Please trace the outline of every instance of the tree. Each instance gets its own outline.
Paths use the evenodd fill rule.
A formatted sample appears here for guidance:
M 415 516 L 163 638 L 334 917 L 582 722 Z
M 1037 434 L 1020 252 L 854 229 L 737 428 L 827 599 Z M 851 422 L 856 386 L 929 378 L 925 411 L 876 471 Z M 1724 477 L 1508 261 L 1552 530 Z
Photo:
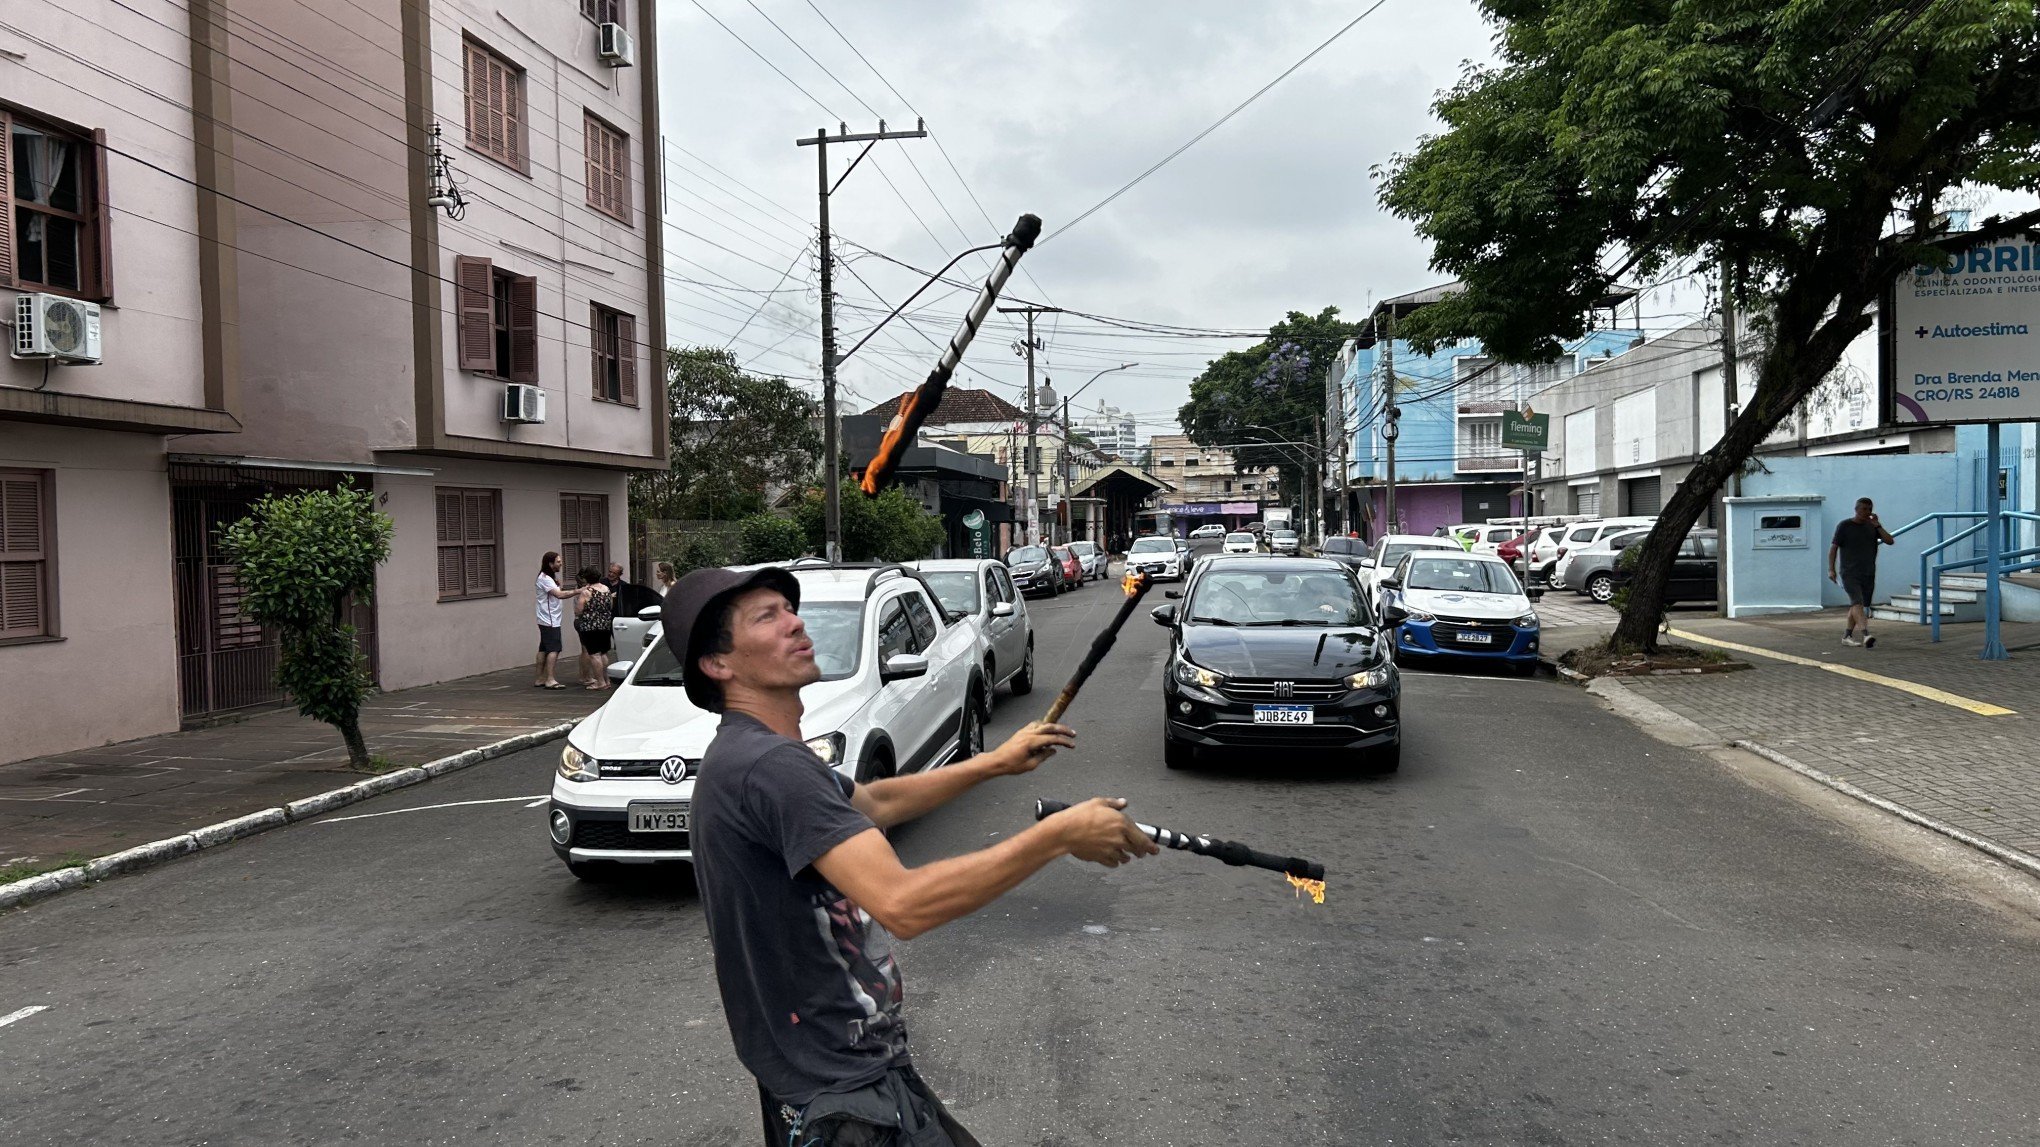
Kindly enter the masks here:
M 392 519 L 374 509 L 373 493 L 358 488 L 264 496 L 244 517 L 221 532 L 222 550 L 238 567 L 244 609 L 256 622 L 279 635 L 279 657 L 275 681 L 296 703 L 300 714 L 335 726 L 345 740 L 352 768 L 365 768 L 371 763 L 359 726 L 360 703 L 372 686 L 357 649 L 354 628 L 343 619 L 349 598 L 370 599 L 377 566 L 389 557 Z
M 1337 319 L 1338 307 L 1326 307 L 1315 316 L 1293 311 L 1271 328 L 1265 342 L 1215 358 L 1191 383 L 1191 399 L 1179 409 L 1179 421 L 1188 437 L 1201 445 L 1246 443 L 1256 439 L 1309 443 L 1314 450 L 1313 420 L 1325 411 L 1324 375 L 1342 345 L 1358 333 L 1359 325 Z M 1291 499 L 1304 488 L 1308 451 L 1295 446 L 1234 446 L 1229 446 L 1238 471 L 1275 467 Z
M 633 474 L 629 492 L 631 517 L 695 520 L 734 520 L 762 511 L 768 486 L 800 483 L 812 476 L 822 452 L 818 402 L 782 380 L 745 374 L 732 354 L 719 348 L 697 347 L 667 352 L 670 462 L 668 471 Z
M 771 514 L 757 514 L 745 519 L 740 525 L 740 549 L 744 563 L 756 563 L 791 560 L 809 552 L 808 534 L 797 521 Z
M 2040 46 L 2032 0 L 1705 0 L 1620 4 L 1589 0 L 1482 0 L 1499 31 L 1500 64 L 1472 69 L 1433 105 L 1446 127 L 1383 171 L 1382 202 L 1434 243 L 1433 265 L 1459 278 L 1462 290 L 1417 312 L 1397 332 L 1424 349 L 1469 337 L 1508 362 L 1546 361 L 1585 330 L 1585 314 L 1627 273 L 1647 278 L 1680 259 L 1705 254 L 1732 268 L 1731 294 L 1763 324 L 1754 395 L 1665 506 L 1638 560 L 1637 577 L 1612 643 L 1619 650 L 1655 650 L 1666 581 L 1679 544 L 1723 482 L 1838 364 L 1847 345 L 1870 325 L 1877 296 L 1903 270 L 1944 260 L 1948 251 L 2023 232 L 2040 220 L 2040 211 L 1991 220 L 1955 238 L 1938 205 L 1962 185 L 2032 190 L 2040 173 Z
M 946 532 L 940 520 L 898 486 L 889 486 L 875 496 L 864 495 L 854 482 L 844 482 L 841 498 L 841 535 L 844 560 L 902 562 L 926 558 L 943 542 Z M 795 515 L 806 535 L 810 552 L 822 551 L 824 504 L 820 490 L 812 490 Z

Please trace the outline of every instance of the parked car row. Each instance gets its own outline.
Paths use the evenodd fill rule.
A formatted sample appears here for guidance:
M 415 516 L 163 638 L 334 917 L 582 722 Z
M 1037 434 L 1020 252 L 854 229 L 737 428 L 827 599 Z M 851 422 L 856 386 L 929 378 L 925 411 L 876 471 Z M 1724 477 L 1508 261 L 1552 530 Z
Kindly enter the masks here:
M 1028 545 L 1016 547 L 1007 554 L 1006 563 L 1021 593 L 1040 596 L 1052 596 L 1082 587 L 1085 583 L 1106 577 L 1109 557 L 1091 541 L 1077 541 L 1062 545 Z
M 908 566 L 843 564 L 804 559 L 786 565 L 801 587 L 800 616 L 813 645 L 821 679 L 803 689 L 802 733 L 809 748 L 830 766 L 860 782 L 938 767 L 979 753 L 997 686 L 1022 696 L 1033 688 L 1035 638 L 1019 578 L 1009 563 L 989 559 L 933 561 Z M 547 808 L 548 835 L 554 851 L 577 877 L 596 878 L 623 864 L 690 863 L 692 778 L 721 718 L 693 705 L 684 694 L 681 654 L 657 631 L 642 651 L 623 651 L 608 672 L 618 683 L 602 707 L 574 728 L 565 742 Z

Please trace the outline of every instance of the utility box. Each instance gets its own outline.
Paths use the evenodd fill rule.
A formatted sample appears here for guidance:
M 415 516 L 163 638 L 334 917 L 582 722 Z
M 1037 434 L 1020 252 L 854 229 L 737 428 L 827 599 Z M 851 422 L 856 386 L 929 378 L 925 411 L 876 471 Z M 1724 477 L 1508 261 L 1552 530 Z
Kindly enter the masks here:
M 1822 609 L 1825 550 L 1824 496 L 1816 495 L 1726 497 L 1727 527 L 1721 552 L 1726 563 L 1723 614 L 1729 618 L 1818 611 Z

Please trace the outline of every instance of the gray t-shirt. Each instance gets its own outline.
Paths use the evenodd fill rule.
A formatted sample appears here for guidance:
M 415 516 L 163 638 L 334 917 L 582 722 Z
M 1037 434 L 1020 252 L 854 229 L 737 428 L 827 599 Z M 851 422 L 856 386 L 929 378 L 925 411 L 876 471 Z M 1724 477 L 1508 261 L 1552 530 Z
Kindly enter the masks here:
M 699 889 L 711 939 L 721 996 L 738 1056 L 767 1091 L 782 1102 L 805 1106 L 816 1094 L 862 1087 L 908 1056 L 901 1014 L 902 990 L 887 931 L 812 869 L 814 860 L 874 825 L 850 803 L 855 784 L 828 767 L 804 745 L 779 736 L 750 715 L 727 713 L 703 758 L 693 797 L 692 843 Z
M 1840 573 L 1855 576 L 1874 575 L 1878 549 L 1881 543 L 1878 527 L 1870 523 L 1860 522 L 1852 517 L 1839 522 L 1834 532 L 1832 543 L 1838 550 Z

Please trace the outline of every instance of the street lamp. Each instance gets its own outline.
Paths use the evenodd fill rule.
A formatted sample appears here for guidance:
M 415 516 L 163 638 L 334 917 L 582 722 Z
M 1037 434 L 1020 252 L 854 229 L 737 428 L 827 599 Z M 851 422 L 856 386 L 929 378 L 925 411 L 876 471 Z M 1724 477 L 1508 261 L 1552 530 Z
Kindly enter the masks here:
M 1317 476 L 1320 472 L 1323 453 L 1322 444 L 1311 445 L 1288 440 L 1280 441 L 1269 440 L 1262 443 L 1268 445 L 1294 446 L 1313 452 L 1298 463 L 1307 473 L 1300 484 L 1301 508 L 1306 522 L 1315 523 L 1317 518 L 1312 515 L 1311 499 Z M 1279 434 L 1273 428 L 1262 424 L 1243 424 L 1244 428 L 1264 430 L 1272 435 Z M 1322 515 L 1322 492 L 1317 492 L 1318 516 Z
M 1070 429 L 1069 403 L 1105 374 L 1130 369 L 1141 364 L 1137 362 L 1130 362 L 1100 370 L 1083 384 L 1062 399 L 1062 420 L 1063 435 L 1060 465 L 1062 472 L 1064 498 L 1069 499 L 1072 493 L 1073 477 L 1070 467 Z

